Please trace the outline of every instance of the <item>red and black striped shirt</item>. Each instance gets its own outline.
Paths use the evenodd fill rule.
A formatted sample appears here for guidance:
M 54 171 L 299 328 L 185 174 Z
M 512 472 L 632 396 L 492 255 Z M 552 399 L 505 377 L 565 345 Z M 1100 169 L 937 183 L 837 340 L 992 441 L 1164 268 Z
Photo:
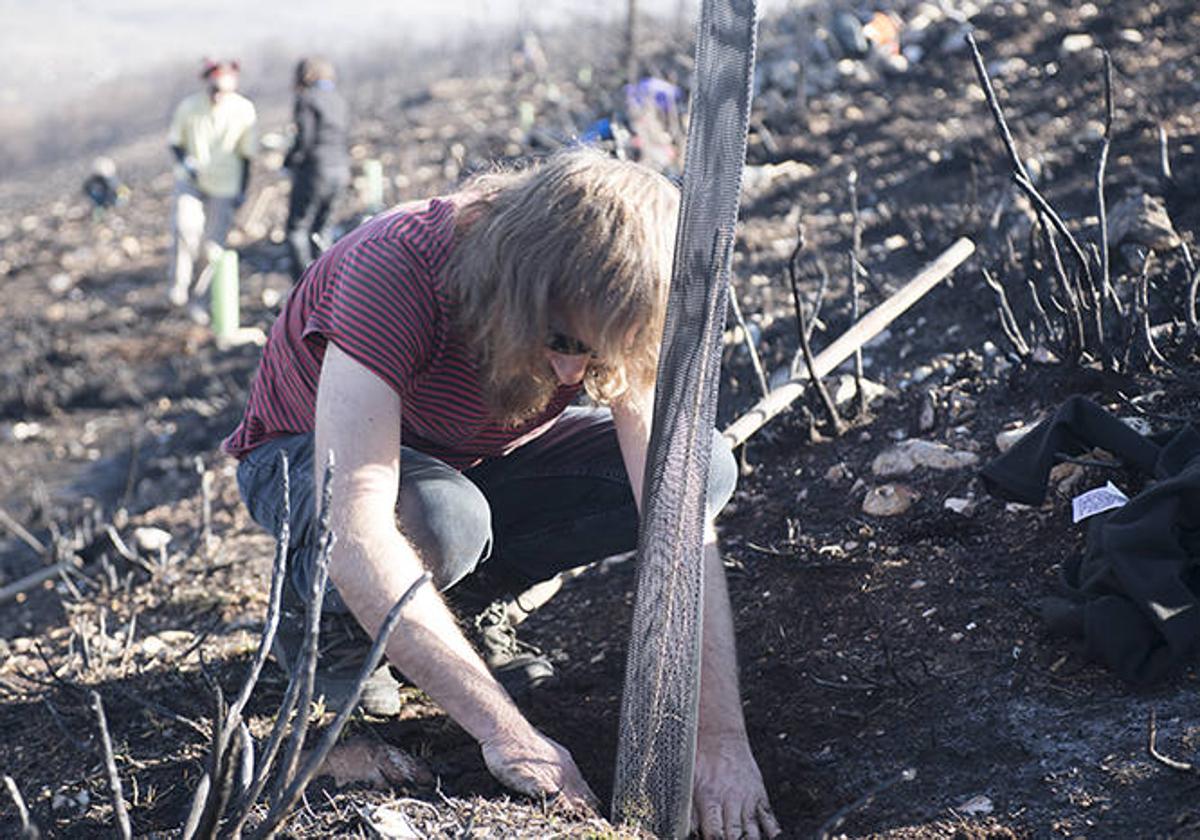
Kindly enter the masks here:
M 282 435 L 312 432 L 314 428 L 317 386 L 326 345 L 331 341 L 393 388 L 401 398 L 401 442 L 462 470 L 484 459 L 504 455 L 544 431 L 578 394 L 580 386 L 560 386 L 542 414 L 517 427 L 499 424 L 490 416 L 483 399 L 477 360 L 453 329 L 441 274 L 453 242 L 456 196 L 393 210 L 370 221 L 342 239 L 313 264 L 290 295 L 271 330 L 242 421 L 222 446 L 238 459 L 263 442 Z

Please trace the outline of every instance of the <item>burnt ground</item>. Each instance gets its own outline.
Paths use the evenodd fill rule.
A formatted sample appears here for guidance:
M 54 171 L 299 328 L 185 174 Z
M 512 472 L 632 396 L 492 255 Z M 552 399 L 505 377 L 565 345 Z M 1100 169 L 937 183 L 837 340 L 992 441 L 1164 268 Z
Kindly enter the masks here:
M 1065 476 L 1041 508 L 1014 507 L 986 497 L 972 470 L 918 472 L 900 479 L 920 495 L 908 512 L 882 519 L 862 512 L 876 454 L 905 435 L 937 440 L 990 460 L 999 430 L 1040 417 L 1076 393 L 1162 428 L 1197 415 L 1194 387 L 1159 364 L 1105 374 L 1088 365 L 1036 364 L 1010 354 L 981 266 L 1002 278 L 1024 322 L 1023 278 L 1037 275 L 1019 202 L 993 214 L 1010 193 L 1004 159 L 965 51 L 934 50 L 905 74 L 845 78 L 798 109 L 763 96 L 750 149 L 748 185 L 735 264 L 736 289 L 773 371 L 790 360 L 796 341 L 784 265 L 802 221 L 809 245 L 800 262 L 803 291 L 813 293 L 823 260 L 833 277 L 815 343 L 822 346 L 849 321 L 845 269 L 851 223 L 845 178 L 858 168 L 866 266 L 879 289 L 894 288 L 961 234 L 973 237 L 980 252 L 866 350 L 867 375 L 889 388 L 840 438 L 811 428 L 818 406 L 806 399 L 750 439 L 738 494 L 720 521 L 737 621 L 747 724 L 776 809 L 790 836 L 808 836 L 850 804 L 839 831 L 851 837 L 1200 837 L 1199 778 L 1151 759 L 1146 749 L 1149 715 L 1156 711 L 1161 750 L 1194 763 L 1200 747 L 1196 665 L 1151 688 L 1131 688 L 1042 627 L 1035 604 L 1055 590 L 1062 562 L 1083 550 L 1083 527 L 1071 524 L 1069 496 L 1111 478 L 1132 496 L 1144 478 L 1088 466 Z M 234 692 L 252 655 L 264 612 L 272 545 L 239 507 L 231 462 L 215 453 L 216 442 L 235 424 L 256 359 L 256 347 L 222 349 L 163 303 L 168 180 L 144 164 L 130 204 L 94 219 L 63 178 L 45 180 L 62 198 L 7 204 L 0 215 L 0 315 L 8 351 L 0 359 L 0 507 L 45 545 L 96 558 L 108 523 L 128 540 L 137 525 L 170 532 L 167 564 L 150 573 L 106 556 L 0 607 L 0 771 L 14 776 L 43 832 L 56 836 L 109 836 L 113 816 L 86 690 L 103 696 L 136 833 L 176 831 L 203 766 L 213 679 Z M 1061 52 L 1064 35 L 1088 32 L 1111 50 L 1117 75 L 1109 205 L 1138 189 L 1165 196 L 1176 228 L 1190 244 L 1200 222 L 1195 197 L 1200 14 L 1188 0 L 1092 7 L 1041 1 L 991 6 L 971 19 L 1024 154 L 1036 160 L 1043 190 L 1083 238 L 1096 234 L 1093 180 L 1104 99 L 1097 55 Z M 605 835 L 603 823 L 569 823 L 534 804 L 510 801 L 488 776 L 470 739 L 414 691 L 400 720 L 352 720 L 350 738 L 399 747 L 426 764 L 437 783 L 315 783 L 288 829 L 295 837 L 366 834 L 369 808 L 387 804 L 431 836 Z M 535 98 L 549 123 L 579 116 L 599 102 L 595 89 L 493 78 L 442 81 L 425 91 L 378 85 L 359 99 L 358 146 L 401 174 L 396 200 L 444 188 L 472 161 L 522 151 L 513 101 Z M 579 574 L 522 631 L 559 660 L 561 681 L 525 704 L 532 720 L 570 748 L 601 797 L 609 796 L 633 574 L 631 563 L 609 563 Z M 279 272 L 282 193 L 271 174 L 259 174 L 268 196 L 242 213 L 243 321 L 266 328 L 288 280 Z M 1155 324 L 1182 320 L 1183 266 L 1165 253 L 1150 285 Z M 751 403 L 756 389 L 744 351 L 730 342 L 720 410 L 725 423 Z M 285 683 L 270 667 L 250 704 L 251 731 L 265 736 Z M 36 569 L 45 561 L 14 536 L 0 543 L 0 586 Z M 1159 334 L 1174 369 L 1196 368 L 1193 346 L 1180 328 Z M 788 23 L 768 20 L 763 29 L 763 60 L 787 55 Z M 1175 184 L 1159 176 L 1158 124 L 1169 134 Z M 213 542 L 204 547 L 202 473 L 211 490 Z M 2 798 L 0 834 L 16 833 L 15 809 Z M 947 497 L 970 500 L 966 516 L 944 508 Z

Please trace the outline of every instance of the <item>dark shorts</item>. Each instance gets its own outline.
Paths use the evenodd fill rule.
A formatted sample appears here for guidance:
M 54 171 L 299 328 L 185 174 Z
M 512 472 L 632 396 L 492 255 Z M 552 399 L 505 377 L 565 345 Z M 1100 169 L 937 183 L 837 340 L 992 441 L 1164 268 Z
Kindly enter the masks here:
M 433 457 L 407 447 L 401 447 L 401 478 L 396 520 L 402 533 L 410 541 L 442 590 L 449 589 L 485 564 L 489 576 L 515 591 L 566 570 L 636 549 L 639 518 L 608 409 L 571 407 L 543 435 L 507 455 L 461 472 Z M 269 531 L 277 534 L 283 510 L 280 451 L 288 452 L 291 514 L 289 565 L 291 580 L 299 593 L 306 594 L 315 559 L 319 528 L 314 503 L 313 435 L 307 434 L 273 439 L 249 452 L 238 467 L 238 487 L 253 519 Z M 737 476 L 736 462 L 726 441 L 714 430 L 707 500 L 708 517 L 714 518 L 732 496 Z M 327 598 L 329 609 L 344 609 L 338 597 Z

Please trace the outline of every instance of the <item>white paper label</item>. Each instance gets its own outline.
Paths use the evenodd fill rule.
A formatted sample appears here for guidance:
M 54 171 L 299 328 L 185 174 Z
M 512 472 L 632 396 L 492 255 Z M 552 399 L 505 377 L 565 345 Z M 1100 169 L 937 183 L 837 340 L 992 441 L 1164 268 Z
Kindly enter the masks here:
M 1103 512 L 1124 506 L 1130 499 L 1110 481 L 1103 487 L 1092 489 L 1072 499 L 1073 521 L 1077 523 L 1087 518 Z

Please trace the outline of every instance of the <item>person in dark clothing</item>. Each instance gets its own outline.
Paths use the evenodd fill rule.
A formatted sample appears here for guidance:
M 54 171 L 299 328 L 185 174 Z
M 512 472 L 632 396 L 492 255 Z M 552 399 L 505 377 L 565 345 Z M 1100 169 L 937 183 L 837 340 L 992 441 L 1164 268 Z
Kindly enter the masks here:
M 294 116 L 296 131 L 295 138 L 283 164 L 292 173 L 292 188 L 286 228 L 293 280 L 298 280 L 311 262 L 329 244 L 329 226 L 331 211 L 338 196 L 349 183 L 348 129 L 349 115 L 347 104 L 335 87 L 335 73 L 331 62 L 321 58 L 305 58 L 296 66 Z

